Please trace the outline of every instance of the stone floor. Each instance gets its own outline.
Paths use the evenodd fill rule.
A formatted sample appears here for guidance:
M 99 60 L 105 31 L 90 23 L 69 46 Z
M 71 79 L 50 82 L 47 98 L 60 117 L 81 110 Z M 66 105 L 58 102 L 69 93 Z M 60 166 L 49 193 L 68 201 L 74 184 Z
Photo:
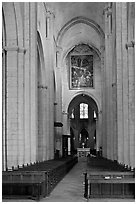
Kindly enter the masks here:
M 79 161 L 69 172 L 61 181 L 61 182 L 57 184 L 57 185 L 48 197 L 41 199 L 40 202 L 87 202 L 83 195 L 84 195 L 84 187 L 83 183 L 84 181 L 84 177 L 83 173 L 87 170 L 89 169 L 95 171 L 98 169 L 90 169 L 92 168 L 88 166 L 86 161 Z M 90 199 L 89 202 L 136 202 L 132 199 Z M 6 200 L 6 199 L 2 201 L 5 202 L 35 202 L 31 200 Z

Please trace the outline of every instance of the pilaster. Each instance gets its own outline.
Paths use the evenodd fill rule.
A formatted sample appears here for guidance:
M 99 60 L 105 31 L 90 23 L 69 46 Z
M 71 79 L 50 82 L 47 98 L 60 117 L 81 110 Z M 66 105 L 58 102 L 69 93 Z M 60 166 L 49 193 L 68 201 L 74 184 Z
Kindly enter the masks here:
M 122 23 L 121 25 L 122 17 L 121 15 L 122 11 L 122 3 L 116 3 L 116 42 L 117 64 L 116 63 L 117 69 L 117 125 L 118 143 L 118 162 L 125 164 L 124 163 L 124 156 L 123 135 L 123 82 L 122 59 L 122 52 L 121 47 L 122 41 L 122 37 L 121 33 L 122 29 Z
M 6 80 L 6 101 L 7 111 L 6 118 L 7 146 L 7 164 L 8 168 L 11 168 L 13 166 L 17 166 L 18 164 L 18 90 L 17 92 L 18 87 L 18 83 L 17 79 L 18 75 L 17 64 L 17 58 L 18 54 L 16 50 L 12 49 L 14 50 L 8 50 L 6 54 L 7 58 L 7 62 L 6 67 L 7 67 Z
M 31 162 L 37 161 L 36 160 L 36 153 L 37 139 L 36 139 L 38 134 L 37 129 L 37 91 L 37 26 L 37 16 L 36 3 L 31 2 L 30 5 L 30 102 L 30 135 L 31 139 L 30 137 L 31 158 Z
M 31 161 L 31 153 L 30 146 L 31 140 L 30 125 L 31 127 L 30 120 L 30 104 L 31 106 L 30 99 L 30 57 L 29 59 L 30 53 L 30 36 L 29 32 L 30 26 L 29 16 L 30 8 L 30 3 L 25 2 L 24 5 L 24 45 L 26 49 L 26 52 L 24 58 L 24 97 L 23 101 L 24 105 L 24 128 L 25 138 L 24 145 L 24 164 L 30 163 Z
M 121 25 L 122 40 L 121 44 L 122 56 L 122 60 L 121 58 L 122 63 L 122 67 L 121 67 L 123 71 L 122 72 L 122 82 L 123 80 L 122 89 L 122 94 L 123 94 L 122 98 L 123 114 L 122 112 L 123 120 L 123 143 L 124 153 L 123 151 L 124 157 L 124 164 L 129 165 L 129 147 L 128 143 L 129 137 L 128 115 L 129 114 L 128 111 L 128 74 L 127 57 L 127 51 L 125 47 L 125 45 L 127 41 L 127 6 L 125 6 L 128 4 L 123 2 L 121 5 L 121 14 L 122 18 L 121 21 L 122 27 Z
M 111 23 L 112 13 L 112 9 L 110 3 L 108 3 L 108 7 L 105 10 L 105 55 L 106 53 L 105 60 L 105 105 L 106 103 L 105 112 L 105 118 L 106 124 L 105 129 L 106 127 L 106 132 L 107 154 L 107 158 L 109 159 L 113 159 L 113 139 L 112 122 L 113 113 L 112 110 L 112 85 L 111 87 L 112 81 L 112 43 L 112 27 Z
M 129 130 L 129 140 L 128 140 L 130 160 L 130 165 L 131 167 L 135 167 L 135 50 L 134 46 L 135 30 L 135 20 L 134 22 L 135 14 L 135 10 L 134 8 L 135 4 L 134 2 L 130 2 L 129 4 L 128 2 L 128 36 L 126 46 L 127 51 L 128 55 L 128 77 L 129 81 L 128 86 L 129 97 L 128 104 L 128 112 Z

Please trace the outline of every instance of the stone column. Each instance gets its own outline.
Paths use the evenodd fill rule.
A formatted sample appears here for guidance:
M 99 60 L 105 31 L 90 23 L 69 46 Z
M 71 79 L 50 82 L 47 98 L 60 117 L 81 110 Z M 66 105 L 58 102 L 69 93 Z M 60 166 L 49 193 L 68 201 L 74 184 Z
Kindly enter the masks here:
M 70 135 L 70 120 L 68 116 L 68 112 L 67 114 L 64 110 L 63 112 L 63 135 Z
M 61 60 L 62 48 L 58 46 L 56 46 L 56 57 L 55 74 L 55 78 L 56 88 L 55 92 L 56 96 L 55 98 L 56 102 L 55 111 L 55 118 L 56 122 L 61 122 L 63 121 L 62 108 L 62 86 L 61 69 L 62 65 L 61 64 Z M 57 140 L 59 145 L 60 142 L 60 154 L 62 157 L 62 135 L 64 134 L 63 132 L 63 128 L 55 128 L 55 140 Z
M 30 126 L 31 140 L 31 162 L 35 162 L 36 160 L 36 155 L 37 137 L 37 116 L 37 14 L 36 3 L 31 2 L 30 5 L 30 33 L 31 37 L 30 52 L 31 50 L 30 57 L 30 91 L 30 98 L 31 96 L 30 103 L 30 112 L 31 116 L 30 121 L 31 121 Z
M 24 162 L 24 109 L 23 111 L 24 105 L 24 100 L 23 102 L 24 94 L 24 57 L 26 50 L 24 47 L 24 44 L 23 39 L 24 41 L 23 34 L 23 24 L 21 12 L 21 7 L 19 2 L 14 2 L 14 6 L 16 15 L 17 36 L 18 36 L 18 56 L 17 67 L 18 83 L 18 93 L 17 91 L 18 97 L 18 165 L 21 166 Z
M 30 39 L 29 33 L 30 25 L 29 18 L 30 4 L 28 3 L 24 3 L 24 45 L 26 49 L 26 52 L 24 58 L 24 131 L 25 135 L 24 142 L 24 164 L 26 164 L 31 162 L 30 147 L 30 112 L 30 58 L 29 60 L 30 49 L 29 45 Z
M 123 82 L 122 86 L 123 97 L 122 101 L 123 111 L 123 144 L 124 152 L 123 150 L 124 158 L 124 164 L 129 165 L 129 141 L 128 143 L 129 137 L 129 127 L 128 114 L 129 116 L 128 107 L 128 72 L 127 55 L 127 51 L 125 47 L 125 45 L 127 41 L 127 4 L 126 2 L 122 2 L 121 7 L 121 15 L 122 17 L 121 21 L 122 27 L 121 26 L 122 40 L 122 46 L 121 44 L 122 50 L 122 59 L 121 57 L 122 63 L 122 70 L 123 68 L 122 75 L 122 82 Z
M 7 168 L 7 137 L 6 130 L 7 132 L 6 127 L 6 105 L 7 107 L 6 102 L 6 53 L 4 49 L 2 51 L 2 171 L 5 171 Z
M 16 47 L 5 47 L 7 59 L 6 68 L 6 108 L 6 121 L 7 145 L 7 167 L 10 168 L 13 166 L 17 166 L 18 164 L 18 99 L 17 90 L 18 86 L 17 73 L 17 64 L 18 48 Z
M 133 2 L 129 3 L 128 4 L 128 37 L 126 45 L 126 47 L 128 54 L 128 71 L 129 81 L 128 85 L 129 97 L 128 105 L 129 115 L 128 119 L 129 123 L 129 144 L 128 142 L 129 148 L 129 164 L 131 167 L 135 167 L 135 50 L 134 46 L 135 30 L 135 3 Z
M 112 38 L 111 33 L 112 35 L 111 21 L 112 15 L 110 3 L 108 3 L 107 7 L 105 10 L 105 55 L 106 53 L 105 60 L 105 83 L 106 81 L 105 88 L 105 105 L 106 103 L 105 110 L 105 115 L 106 127 L 105 125 L 106 130 L 106 134 L 107 150 L 107 154 L 106 154 L 108 159 L 112 159 L 113 155 L 113 144 L 112 140 L 113 136 L 112 129 L 112 116 L 113 118 L 112 109 L 112 85 L 111 87 L 112 81 L 112 51 L 111 44 Z
M 100 144 L 98 143 L 100 142 L 99 139 L 100 141 L 99 134 L 99 122 L 97 117 L 96 120 L 96 152 L 98 153 L 99 152 L 99 148 Z
M 100 112 L 98 114 L 98 137 L 99 141 L 98 142 L 99 148 L 102 147 L 102 110 L 100 110 Z
M 116 39 L 116 33 L 115 35 L 116 29 L 116 10 L 115 5 L 117 4 L 113 3 L 112 8 L 112 109 L 113 117 L 112 117 L 113 137 L 112 141 L 113 143 L 113 159 L 116 160 L 117 160 L 117 151 L 118 153 L 117 146 L 118 146 L 117 141 L 117 88 L 116 79 L 117 81 L 116 72 L 117 74 L 116 65 L 116 47 L 115 43 Z
M 121 24 L 122 18 L 122 13 L 121 4 L 123 3 L 116 3 L 116 46 L 117 60 L 116 64 L 117 68 L 117 125 L 118 145 L 118 162 L 125 164 L 124 163 L 124 154 L 123 137 L 123 105 L 122 107 L 123 97 L 122 86 L 123 80 L 122 75 L 123 77 L 122 66 L 122 54 L 121 49 L 122 37 L 121 33 L 122 27 L 122 22 Z
M 101 81 L 102 87 L 101 85 L 102 89 L 101 91 L 102 93 L 102 124 L 101 131 L 102 129 L 101 137 L 102 151 L 103 157 L 106 157 L 106 138 L 105 140 L 106 136 L 106 122 L 105 117 L 106 119 L 105 114 L 106 116 L 105 111 L 106 111 L 105 108 L 106 107 L 105 104 L 105 80 L 106 76 L 105 78 L 105 72 L 104 57 L 105 47 L 103 44 L 100 49 L 101 53 Z
M 24 161 L 25 148 L 24 143 L 25 143 L 24 126 L 24 99 L 23 101 L 24 95 L 24 55 L 26 51 L 25 48 L 21 47 L 23 48 L 19 48 L 18 55 L 18 165 L 20 165 L 24 164 L 25 160 Z
M 47 10 L 46 15 L 46 31 L 45 35 L 46 39 L 45 49 L 45 65 L 47 69 L 46 69 L 48 89 L 47 90 L 47 118 L 47 139 L 46 137 L 47 145 L 47 160 L 49 159 L 53 159 L 54 157 L 54 101 L 54 81 L 53 72 L 54 68 L 55 52 L 53 41 L 53 17 L 51 12 Z M 47 46 L 48 48 L 47 50 L 46 48 Z

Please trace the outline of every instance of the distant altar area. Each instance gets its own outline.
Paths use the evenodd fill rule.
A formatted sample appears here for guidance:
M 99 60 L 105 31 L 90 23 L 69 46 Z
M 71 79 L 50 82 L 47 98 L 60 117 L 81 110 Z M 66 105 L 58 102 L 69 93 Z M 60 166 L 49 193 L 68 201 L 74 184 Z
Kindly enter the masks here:
M 77 155 L 79 159 L 82 158 L 86 158 L 89 153 L 90 155 L 90 148 L 77 148 Z

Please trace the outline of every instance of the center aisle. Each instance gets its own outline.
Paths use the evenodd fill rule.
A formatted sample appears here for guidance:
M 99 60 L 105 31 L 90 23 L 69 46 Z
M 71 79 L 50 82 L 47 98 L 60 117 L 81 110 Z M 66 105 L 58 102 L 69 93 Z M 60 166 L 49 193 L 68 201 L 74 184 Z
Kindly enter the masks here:
M 84 197 L 84 184 L 83 186 L 84 180 L 84 172 L 88 171 L 88 170 L 97 172 L 98 171 L 102 171 L 103 169 L 96 166 L 87 165 L 87 161 L 79 161 L 68 173 L 57 185 L 53 191 L 51 192 L 49 196 L 40 200 L 40 202 L 87 202 L 87 201 Z M 129 199 L 103 198 L 98 198 L 93 199 L 90 199 L 89 202 L 130 202 L 134 202 L 134 199 Z
M 68 173 L 57 185 L 55 188 L 48 197 L 41 199 L 41 202 L 84 202 L 88 201 L 84 198 L 84 185 L 83 187 L 84 177 L 83 172 L 85 172 L 87 168 L 87 162 L 85 161 L 81 161 L 77 163 Z

